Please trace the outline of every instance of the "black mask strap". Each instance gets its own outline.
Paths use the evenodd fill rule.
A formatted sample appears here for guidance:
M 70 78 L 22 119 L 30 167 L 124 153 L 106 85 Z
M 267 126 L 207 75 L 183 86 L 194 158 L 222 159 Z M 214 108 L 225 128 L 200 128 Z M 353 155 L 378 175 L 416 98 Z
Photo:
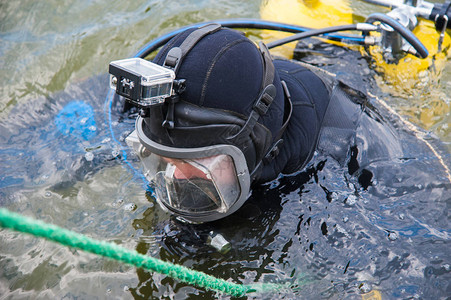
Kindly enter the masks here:
M 292 115 L 293 107 L 291 99 L 291 95 L 285 82 L 286 81 L 281 81 L 282 86 L 284 91 L 285 107 L 286 112 L 284 118 L 284 123 L 280 129 L 275 139 L 275 141 L 271 147 L 267 152 L 264 158 L 259 162 L 250 175 L 252 181 L 258 178 L 262 169 L 263 165 L 269 164 L 279 153 L 284 141 L 282 137 L 288 125 Z
M 273 83 L 275 71 L 275 69 L 271 56 L 267 47 L 264 43 L 260 41 L 259 44 L 259 48 L 262 54 L 264 62 L 264 65 L 265 75 L 262 87 L 263 88 Z
M 165 59 L 163 66 L 168 67 L 173 69 L 176 75 L 183 59 L 194 46 L 204 37 L 209 34 L 213 33 L 217 31 L 221 28 L 221 25 L 213 23 L 205 25 L 190 33 L 179 47 L 174 47 L 169 50 Z M 168 103 L 168 108 L 165 121 L 163 121 L 162 126 L 170 129 L 174 128 L 174 106 L 179 100 L 179 94 L 183 91 L 176 91 L 176 94 L 166 99 L 166 103 Z
M 181 63 L 184 58 L 193 47 L 204 37 L 209 34 L 213 33 L 217 31 L 221 28 L 221 25 L 214 23 L 208 24 L 200 27 L 196 30 L 190 33 L 179 47 L 174 47 L 170 49 L 167 55 L 163 66 L 165 66 L 173 69 L 176 74 Z
M 258 119 L 266 114 L 276 95 L 276 89 L 273 84 L 275 73 L 275 68 L 273 64 L 272 59 L 266 45 L 261 42 L 260 41 L 259 45 L 263 60 L 264 75 L 262 82 L 262 91 L 259 96 L 256 102 L 254 103 L 253 108 L 245 124 L 241 130 L 235 135 L 229 138 L 231 140 L 235 140 L 239 145 L 241 140 L 245 139 L 249 136 L 258 120 Z
M 263 162 L 264 164 L 268 164 L 278 155 L 283 144 L 283 140 L 282 137 L 287 127 L 292 115 L 293 105 L 292 107 L 291 95 L 289 91 L 285 81 L 281 81 L 285 96 L 285 112 L 288 111 L 288 113 L 285 113 L 285 118 L 284 123 L 280 129 L 275 139 L 274 138 L 275 142 L 271 148 L 264 157 Z

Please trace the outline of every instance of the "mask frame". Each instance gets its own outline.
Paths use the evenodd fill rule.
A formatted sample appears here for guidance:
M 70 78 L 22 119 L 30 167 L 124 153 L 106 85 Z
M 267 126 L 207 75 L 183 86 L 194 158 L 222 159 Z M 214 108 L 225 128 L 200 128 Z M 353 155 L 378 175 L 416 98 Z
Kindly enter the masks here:
M 241 207 L 248 197 L 250 192 L 251 178 L 243 152 L 236 146 L 228 144 L 221 144 L 203 147 L 185 148 L 178 148 L 160 144 L 148 138 L 143 129 L 145 126 L 143 118 L 138 118 L 136 122 L 136 129 L 127 139 L 127 143 L 133 147 L 140 158 L 144 166 L 146 166 L 146 156 L 141 154 L 145 151 L 166 157 L 177 159 L 197 159 L 224 154 L 230 156 L 234 163 L 237 180 L 240 188 L 240 192 L 237 198 L 229 207 L 227 211 L 223 212 L 214 211 L 198 213 L 186 214 L 168 205 L 157 198 L 158 202 L 162 208 L 190 222 L 198 223 L 211 221 L 219 219 L 231 214 Z

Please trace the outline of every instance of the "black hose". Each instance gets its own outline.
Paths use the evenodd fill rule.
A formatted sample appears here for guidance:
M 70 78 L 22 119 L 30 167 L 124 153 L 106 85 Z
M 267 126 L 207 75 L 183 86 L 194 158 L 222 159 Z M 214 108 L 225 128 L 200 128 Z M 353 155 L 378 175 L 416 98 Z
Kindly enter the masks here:
M 313 29 L 306 32 L 302 32 L 288 37 L 271 42 L 267 44 L 268 49 L 269 49 L 283 45 L 287 43 L 299 40 L 306 38 L 334 32 L 342 31 L 357 30 L 357 26 L 354 24 L 348 24 L 350 25 L 346 25 L 334 26 L 325 28 L 317 29 Z
M 273 22 L 256 19 L 232 19 L 230 20 L 218 20 L 194 24 L 183 27 L 158 38 L 145 45 L 134 57 L 139 57 L 144 58 L 157 49 L 168 42 L 173 37 L 177 34 L 189 28 L 195 28 L 208 23 L 218 23 L 225 27 L 234 28 L 242 28 L 263 29 L 296 33 L 310 31 L 313 29 L 295 25 Z M 327 35 L 326 38 L 339 41 L 346 41 L 358 44 L 364 44 L 364 38 L 361 36 L 349 36 L 331 35 Z
M 443 4 L 439 3 L 434 3 L 434 6 L 428 20 L 435 22 L 436 28 L 439 32 L 440 31 L 444 30 L 445 22 L 448 29 L 451 29 L 451 1 L 447 1 Z
M 397 32 L 417 51 L 421 58 L 425 59 L 428 55 L 428 51 L 427 49 L 412 32 L 405 27 L 394 19 L 384 14 L 380 13 L 376 13 L 369 15 L 365 22 L 368 23 L 373 23 L 376 21 L 380 21 L 380 22 L 388 25 L 394 29 Z

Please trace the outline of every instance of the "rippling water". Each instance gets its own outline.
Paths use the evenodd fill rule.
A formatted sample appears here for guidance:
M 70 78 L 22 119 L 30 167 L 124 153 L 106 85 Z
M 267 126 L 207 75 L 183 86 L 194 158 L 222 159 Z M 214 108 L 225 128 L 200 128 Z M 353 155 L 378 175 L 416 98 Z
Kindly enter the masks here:
M 113 241 L 130 249 L 240 283 L 265 282 L 291 283 L 289 287 L 272 294 L 249 296 L 257 298 L 332 298 L 360 299 L 364 297 L 446 299 L 451 293 L 451 270 L 449 210 L 451 199 L 449 175 L 445 169 L 450 167 L 450 108 L 451 66 L 449 60 L 437 78 L 426 75 L 413 91 L 394 95 L 375 85 L 381 80 L 365 59 L 357 59 L 353 53 L 337 53 L 338 57 L 330 57 L 327 64 L 313 56 L 305 56 L 306 60 L 338 74 L 352 85 L 364 85 L 386 102 L 373 102 L 384 119 L 395 125 L 403 145 L 404 157 L 363 166 L 373 176 L 369 183 L 364 172 L 351 176 L 353 165 L 340 165 L 329 157 L 317 154 L 305 169 L 291 176 L 282 177 L 253 191 L 251 199 L 236 214 L 214 223 L 195 226 L 177 222 L 157 207 L 140 175 L 136 158 L 124 146 L 124 138 L 134 127 L 134 115 L 121 114 L 120 104 L 115 101 L 109 107 L 106 72 L 109 61 L 134 55 L 147 41 L 186 24 L 222 18 L 259 18 L 260 1 L 186 1 L 179 3 L 164 1 L 82 1 L 8 1 L 0 4 L 0 145 L 0 205 L 14 211 L 71 229 L 95 238 Z M 192 287 L 162 276 L 24 235 L 4 230 L 0 233 L 0 299 L 149 298 L 194 299 L 198 297 L 228 297 Z M 233 246 L 223 255 L 206 243 L 210 230 L 222 234 Z M 79 131 L 64 126 L 67 115 L 62 114 L 68 107 L 85 115 Z M 371 6 L 355 3 L 357 19 L 369 14 Z M 260 33 L 252 31 L 249 36 L 257 39 Z

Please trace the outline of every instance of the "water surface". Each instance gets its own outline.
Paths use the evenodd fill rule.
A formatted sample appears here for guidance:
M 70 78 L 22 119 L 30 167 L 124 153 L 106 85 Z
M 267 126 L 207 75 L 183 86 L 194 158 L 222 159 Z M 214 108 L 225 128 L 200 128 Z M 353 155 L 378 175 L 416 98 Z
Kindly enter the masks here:
M 12 1 L 0 3 L 0 62 L 2 69 L 0 76 L 0 205 L 14 211 L 86 234 L 91 237 L 116 242 L 128 248 L 238 283 L 267 282 L 290 283 L 290 287 L 269 295 L 250 295 L 250 298 L 297 298 L 360 299 L 367 293 L 380 294 L 383 299 L 404 298 L 446 299 L 451 293 L 451 270 L 449 210 L 451 185 L 445 167 L 450 168 L 450 108 L 451 66 L 449 60 L 438 76 L 432 74 L 409 93 L 392 95 L 378 88 L 379 75 L 371 69 L 371 61 L 344 50 L 333 49 L 337 55 L 328 59 L 306 56 L 305 60 L 336 73 L 351 85 L 362 85 L 382 100 L 373 102 L 386 122 L 393 124 L 403 145 L 404 157 L 360 167 L 373 175 L 370 181 L 362 170 L 356 175 L 353 164 L 341 165 L 329 157 L 318 153 L 304 170 L 255 189 L 248 203 L 231 217 L 209 224 L 195 226 L 181 223 L 170 217 L 157 206 L 140 174 L 136 158 L 124 146 L 124 138 L 133 128 L 135 115 L 122 113 L 121 102 L 109 100 L 106 74 L 109 61 L 132 56 L 147 42 L 160 35 L 190 23 L 227 18 L 259 18 L 260 1 L 185 1 L 181 3 L 162 1 L 82 1 Z M 2 299 L 146 298 L 190 299 L 228 296 L 206 291 L 148 272 L 31 237 L 3 230 L 0 234 L 0 294 Z M 223 235 L 232 245 L 232 250 L 223 255 L 205 242 L 211 230 Z M 82 123 L 64 127 L 70 116 L 62 114 L 68 107 L 83 114 Z M 354 2 L 356 18 L 365 18 L 373 6 Z M 248 36 L 257 40 L 261 34 L 252 30 Z

